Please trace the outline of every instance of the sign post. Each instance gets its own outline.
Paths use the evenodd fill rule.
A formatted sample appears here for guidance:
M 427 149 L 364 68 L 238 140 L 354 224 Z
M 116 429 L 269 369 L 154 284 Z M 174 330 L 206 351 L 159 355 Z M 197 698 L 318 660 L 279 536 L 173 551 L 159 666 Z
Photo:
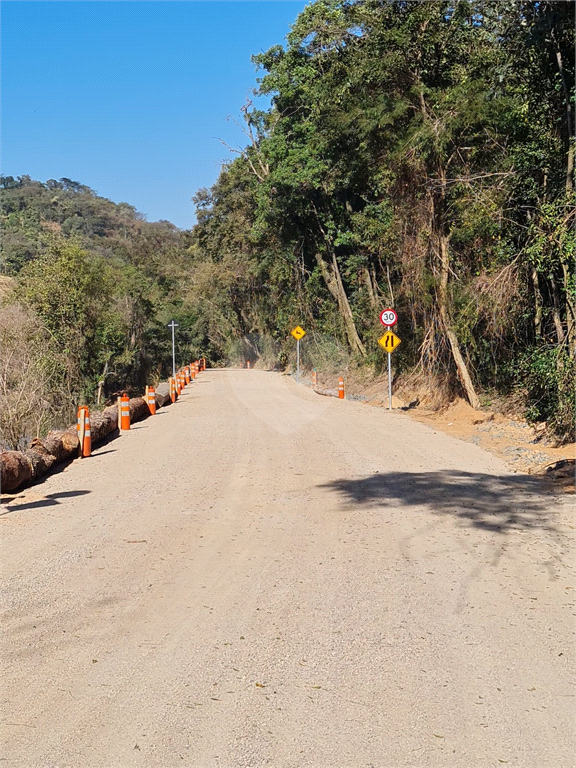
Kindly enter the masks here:
M 175 352 L 175 329 L 180 325 L 173 320 L 166 326 L 172 329 L 172 347 L 173 369 L 173 379 L 176 380 Z
M 389 406 L 389 410 L 392 410 L 392 394 L 391 359 L 391 354 L 402 341 L 392 332 L 391 327 L 397 324 L 398 318 L 397 313 L 391 308 L 383 310 L 380 314 L 380 322 L 387 328 L 387 332 L 380 338 L 378 343 L 388 352 L 388 384 Z
M 296 339 L 297 345 L 297 383 L 299 383 L 300 367 L 300 341 L 307 333 L 300 326 L 296 326 L 291 332 L 291 335 Z

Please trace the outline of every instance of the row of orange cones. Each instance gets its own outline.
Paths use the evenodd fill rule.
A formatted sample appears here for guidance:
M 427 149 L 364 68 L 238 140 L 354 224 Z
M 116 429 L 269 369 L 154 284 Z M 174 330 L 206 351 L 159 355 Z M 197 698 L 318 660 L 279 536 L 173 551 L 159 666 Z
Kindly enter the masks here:
M 198 373 L 206 369 L 205 358 L 202 358 L 179 370 L 176 375 L 176 380 L 170 376 L 170 396 L 173 404 L 185 386 L 198 375 Z M 91 431 L 90 414 L 88 406 L 79 406 L 77 416 L 77 425 L 79 440 L 79 457 L 87 457 L 91 456 Z M 130 419 L 129 396 L 125 392 L 118 400 L 119 416 L 118 420 L 120 432 L 130 430 Z M 155 387 L 146 387 L 145 399 L 151 415 L 156 415 Z
M 202 358 L 179 370 L 176 374 L 176 378 L 170 377 L 170 395 L 172 403 L 174 403 L 186 385 L 197 376 L 199 372 L 206 370 L 206 363 L 205 358 Z

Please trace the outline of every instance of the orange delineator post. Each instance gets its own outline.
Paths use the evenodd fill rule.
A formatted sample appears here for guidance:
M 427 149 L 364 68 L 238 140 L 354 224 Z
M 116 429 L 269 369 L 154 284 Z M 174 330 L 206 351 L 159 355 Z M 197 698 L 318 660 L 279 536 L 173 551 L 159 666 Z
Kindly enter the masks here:
M 181 375 L 180 371 L 178 371 L 176 377 L 176 391 L 178 396 L 180 395 L 182 390 L 181 381 Z
M 78 408 L 78 429 L 80 445 L 79 446 L 79 457 L 89 457 L 91 454 L 91 426 L 90 422 L 89 407 L 83 406 Z
M 197 359 L 195 362 L 195 369 L 196 375 L 198 375 L 200 371 L 199 366 L 199 362 Z
M 251 367 L 250 359 L 249 361 L 248 359 L 246 365 L 247 369 L 250 369 Z
M 190 365 L 190 372 L 191 380 L 194 380 L 196 375 L 195 366 L 192 362 Z
M 120 429 L 123 431 L 130 430 L 130 416 L 129 399 L 128 395 L 124 393 L 121 399 L 121 422 Z
M 151 415 L 156 415 L 156 410 L 155 391 L 154 387 L 149 387 L 147 395 L 147 402 Z
M 344 379 L 341 377 L 339 378 L 338 397 L 340 399 L 344 399 L 345 397 L 344 383 Z
M 176 401 L 177 397 L 175 381 L 173 377 L 170 377 L 169 384 L 170 382 L 170 394 L 171 402 L 173 403 Z
M 188 366 L 186 366 L 184 370 L 185 378 L 185 382 L 187 386 L 190 382 L 190 370 Z
M 201 367 L 202 371 L 205 371 L 206 369 L 206 361 L 204 357 L 202 358 L 201 359 Z
M 312 384 L 313 388 L 316 388 L 317 384 L 317 374 L 316 370 L 313 370 L 312 377 Z

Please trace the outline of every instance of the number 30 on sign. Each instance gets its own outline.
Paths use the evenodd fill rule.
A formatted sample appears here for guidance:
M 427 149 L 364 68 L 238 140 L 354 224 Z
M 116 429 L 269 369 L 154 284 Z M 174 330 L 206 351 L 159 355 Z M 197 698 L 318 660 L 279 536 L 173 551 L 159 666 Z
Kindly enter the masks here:
M 397 324 L 398 320 L 398 316 L 395 310 L 389 308 L 384 310 L 380 314 L 380 322 L 385 326 L 391 327 Z

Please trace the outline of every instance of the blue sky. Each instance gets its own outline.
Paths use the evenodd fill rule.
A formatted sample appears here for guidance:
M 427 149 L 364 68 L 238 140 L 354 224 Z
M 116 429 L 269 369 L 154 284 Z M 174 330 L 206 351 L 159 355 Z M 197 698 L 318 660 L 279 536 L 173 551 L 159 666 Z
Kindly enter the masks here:
M 92 187 L 99 195 L 132 204 L 151 221 L 166 219 L 185 229 L 194 223 L 193 193 L 215 182 L 222 162 L 232 157 L 218 138 L 233 146 L 243 145 L 246 139 L 230 117 L 240 121 L 240 109 L 256 84 L 257 73 L 249 57 L 283 41 L 291 25 L 307 3 L 302 0 L 133 0 L 36 2 L 5 0 L 1 4 L 2 40 L 2 174 L 16 176 L 27 174 L 38 180 L 67 177 Z

